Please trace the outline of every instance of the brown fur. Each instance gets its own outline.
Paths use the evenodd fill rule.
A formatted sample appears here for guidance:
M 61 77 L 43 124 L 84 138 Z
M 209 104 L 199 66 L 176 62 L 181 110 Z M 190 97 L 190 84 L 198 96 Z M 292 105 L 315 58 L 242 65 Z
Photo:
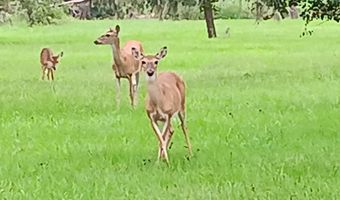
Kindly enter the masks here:
M 61 55 L 54 56 L 52 50 L 49 48 L 43 48 L 41 51 L 40 56 L 40 60 L 42 72 L 42 80 L 44 80 L 45 73 L 47 70 L 47 76 L 48 80 L 54 80 L 54 72 L 56 69 L 56 64 L 60 63 L 59 62 L 58 60 L 60 56 Z M 62 51 L 61 54 L 62 56 Z
M 185 84 L 182 78 L 179 77 L 176 73 L 170 72 L 164 72 L 157 75 L 157 66 L 159 61 L 167 55 L 167 48 L 163 47 L 160 52 L 153 56 L 146 56 L 134 49 L 131 50 L 135 58 L 139 60 L 147 78 L 147 89 L 148 93 L 146 99 L 146 112 L 150 120 L 153 129 L 159 141 L 159 149 L 158 158 L 163 157 L 169 163 L 167 151 L 174 131 L 171 122 L 177 112 L 181 123 L 182 130 L 184 134 L 189 151 L 189 154 L 192 155 L 191 146 L 185 123 Z M 165 122 L 162 133 L 158 126 L 158 122 Z
M 115 30 L 111 29 L 105 34 L 99 37 L 94 43 L 98 45 L 112 45 L 114 64 L 113 62 L 112 68 L 115 74 L 117 81 L 117 103 L 121 102 L 120 101 L 119 92 L 120 94 L 120 79 L 125 78 L 129 80 L 130 95 L 131 105 L 134 107 L 136 104 L 137 93 L 137 89 L 139 84 L 139 70 L 140 72 L 139 62 L 132 57 L 131 49 L 133 48 L 137 49 L 141 52 L 144 52 L 141 42 L 132 40 L 126 42 L 123 48 L 120 48 L 120 41 L 118 35 L 120 31 L 120 28 L 117 24 Z
M 158 86 L 159 91 L 156 91 L 156 89 L 148 89 L 148 93 L 146 103 L 146 109 L 147 113 L 151 113 L 156 112 L 158 108 L 164 113 L 168 115 L 173 115 L 177 112 L 185 112 L 185 85 L 183 80 L 176 74 L 172 72 L 164 72 L 159 74 L 154 84 Z M 150 95 L 153 96 L 155 95 L 158 98 L 150 98 Z M 156 118 L 157 121 L 161 121 L 161 118 Z

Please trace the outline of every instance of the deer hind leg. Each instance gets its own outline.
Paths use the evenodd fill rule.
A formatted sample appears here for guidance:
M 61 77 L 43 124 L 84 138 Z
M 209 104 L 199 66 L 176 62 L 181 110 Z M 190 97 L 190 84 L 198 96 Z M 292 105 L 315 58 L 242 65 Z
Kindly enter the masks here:
M 170 142 L 173 135 L 174 131 L 172 127 L 171 122 L 168 129 L 163 136 L 163 138 L 166 143 L 167 149 L 169 149 Z
M 134 105 L 136 106 L 138 102 L 138 93 L 139 77 L 139 72 L 138 72 L 132 75 L 132 85 L 133 93 Z
M 136 91 L 138 91 L 139 81 L 139 72 L 137 72 L 136 75 Z
M 190 156 L 192 156 L 192 148 L 189 137 L 187 130 L 187 128 L 185 122 L 185 113 L 184 111 L 180 111 L 178 114 L 179 118 L 181 122 L 181 127 L 184 134 L 185 138 L 189 153 Z
M 128 77 L 129 83 L 129 93 L 131 104 L 132 108 L 133 107 L 135 106 L 134 101 L 134 96 L 133 87 L 133 83 L 132 78 L 133 80 L 133 75 L 132 75 Z
M 137 73 L 135 73 L 131 75 L 129 80 L 130 88 L 130 92 L 131 104 L 134 108 L 137 104 L 137 91 L 139 78 L 139 74 Z
M 46 70 L 45 66 L 42 66 L 42 76 L 41 78 L 43 81 L 45 76 Z

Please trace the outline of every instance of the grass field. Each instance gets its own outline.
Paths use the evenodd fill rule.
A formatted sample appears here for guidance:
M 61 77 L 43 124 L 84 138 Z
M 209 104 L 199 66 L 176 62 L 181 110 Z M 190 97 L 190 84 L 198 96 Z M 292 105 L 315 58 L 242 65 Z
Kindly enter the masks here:
M 268 22 L 256 26 L 252 20 L 216 22 L 219 38 L 210 40 L 206 38 L 204 21 L 106 21 L 75 21 L 63 25 L 30 28 L 24 27 L 0 27 L 0 199 L 336 199 L 340 198 L 340 58 L 340 28 L 338 24 L 328 23 L 314 27 L 315 32 L 312 37 L 299 38 L 304 23 L 298 21 Z M 156 164 L 158 144 L 144 110 L 145 84 L 143 75 L 136 111 L 130 108 L 128 94 L 127 81 L 123 81 L 121 108 L 115 109 L 115 84 L 111 67 L 112 58 L 110 46 L 94 46 L 93 41 L 110 27 L 117 24 L 121 26 L 121 43 L 133 38 L 142 41 L 146 52 L 155 53 L 163 46 L 169 47 L 168 56 L 159 64 L 159 71 L 175 71 L 185 79 L 187 86 L 187 119 L 194 155 L 188 162 L 184 138 L 177 119 L 172 149 L 169 151 L 171 166 L 167 167 L 165 163 Z M 56 73 L 56 79 L 53 83 L 40 80 L 39 52 L 42 47 L 50 47 L 57 52 L 64 50 L 64 56 Z M 231 28 L 230 38 L 222 35 L 227 25 Z

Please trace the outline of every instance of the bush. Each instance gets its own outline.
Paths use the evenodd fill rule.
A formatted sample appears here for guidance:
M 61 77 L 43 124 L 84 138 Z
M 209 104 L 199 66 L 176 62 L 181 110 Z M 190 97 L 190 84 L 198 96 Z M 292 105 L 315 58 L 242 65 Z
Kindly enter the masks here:
M 54 5 L 57 3 L 51 0 L 43 0 L 39 1 L 35 0 L 20 0 L 21 5 L 23 10 L 25 14 L 26 19 L 28 22 L 30 26 L 35 25 L 41 24 L 44 25 L 53 24 L 57 22 L 57 20 L 62 19 L 65 15 L 63 8 L 60 8 Z
M 240 9 L 239 1 L 221 1 L 217 4 L 216 5 L 218 9 L 218 12 L 216 12 L 216 18 L 227 19 L 239 19 L 239 18 L 243 19 L 247 19 L 252 18 L 252 16 L 250 12 L 244 10 L 244 6 Z M 245 3 L 244 1 L 243 4 Z
M 184 6 L 180 4 L 178 7 L 178 13 L 179 19 L 195 20 L 200 19 L 204 19 L 203 14 L 200 10 L 198 6 Z

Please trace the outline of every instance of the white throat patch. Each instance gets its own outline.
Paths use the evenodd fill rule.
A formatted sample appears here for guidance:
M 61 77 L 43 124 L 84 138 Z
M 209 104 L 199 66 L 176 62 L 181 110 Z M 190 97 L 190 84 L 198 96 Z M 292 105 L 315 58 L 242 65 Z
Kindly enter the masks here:
M 156 80 L 156 73 L 155 73 L 151 76 L 150 76 L 146 74 L 145 75 L 147 81 L 152 82 Z

